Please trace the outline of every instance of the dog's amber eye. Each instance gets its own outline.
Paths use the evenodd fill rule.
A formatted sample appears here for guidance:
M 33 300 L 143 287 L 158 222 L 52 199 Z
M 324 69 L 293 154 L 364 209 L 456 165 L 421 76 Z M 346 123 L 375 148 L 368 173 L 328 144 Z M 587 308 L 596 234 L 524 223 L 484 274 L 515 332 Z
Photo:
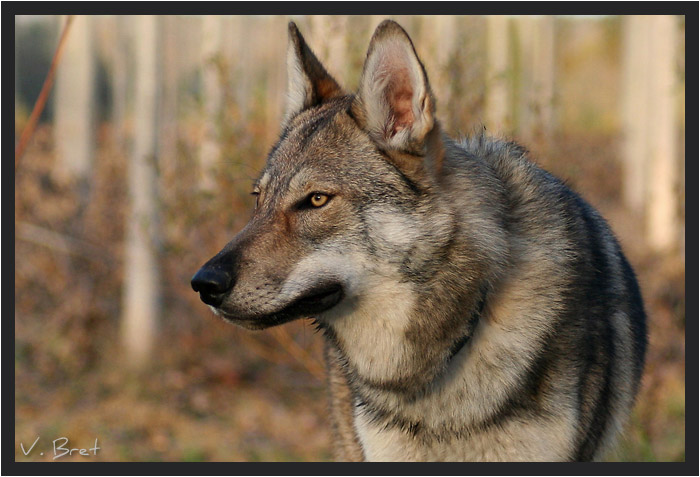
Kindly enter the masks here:
M 310 196 L 310 202 L 312 206 L 317 208 L 320 207 L 324 206 L 327 202 L 329 198 L 329 196 L 324 194 L 319 193 L 315 193 Z

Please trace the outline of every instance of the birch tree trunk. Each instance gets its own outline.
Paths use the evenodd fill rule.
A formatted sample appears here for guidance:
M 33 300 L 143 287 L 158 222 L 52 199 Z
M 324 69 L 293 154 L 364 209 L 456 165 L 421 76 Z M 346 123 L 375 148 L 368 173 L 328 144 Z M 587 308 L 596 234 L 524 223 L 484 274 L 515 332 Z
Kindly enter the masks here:
M 676 64 L 676 18 L 671 16 L 632 16 L 624 18 L 623 69 L 623 146 L 624 164 L 623 196 L 628 207 L 644 217 L 646 239 L 656 251 L 666 251 L 678 246 L 680 237 L 679 202 L 679 176 L 677 139 L 678 125 L 676 110 L 677 91 Z
M 77 16 L 74 20 L 65 45 L 64 53 L 56 74 L 54 134 L 57 158 L 55 166 L 55 177 L 60 180 L 73 180 L 86 181 L 91 169 L 94 150 L 94 63 L 92 31 L 92 20 L 90 16 Z M 65 23 L 65 16 L 61 19 Z
M 524 16 L 517 19 L 518 30 L 520 69 L 518 116 L 518 133 L 528 139 L 540 136 L 545 139 L 549 137 L 551 130 L 554 81 L 554 25 L 552 16 Z
M 252 39 L 253 30 L 251 26 L 252 18 L 238 15 L 233 17 L 232 22 L 235 30 L 234 35 L 235 41 L 233 69 L 234 80 L 236 84 L 235 91 L 235 96 L 241 118 L 245 121 L 249 113 L 254 69 L 254 61 L 251 53 L 253 40 Z
M 670 250 L 678 245 L 678 182 L 677 145 L 676 140 L 678 128 L 676 112 L 677 86 L 675 67 L 676 63 L 676 18 L 672 16 L 653 16 L 648 19 L 651 31 L 651 49 L 650 89 L 649 93 L 651 114 L 648 118 L 651 124 L 649 128 L 649 180 L 648 185 L 649 195 L 647 229 L 647 235 L 651 246 L 660 251 Z
M 636 214 L 643 215 L 647 193 L 648 152 L 646 143 L 649 111 L 647 98 L 650 67 L 648 53 L 651 41 L 646 17 L 637 15 L 623 17 L 623 85 L 622 89 L 623 97 L 622 109 L 624 137 L 623 152 L 624 156 L 623 171 L 623 198 L 627 206 Z
M 286 19 L 280 15 L 267 19 L 264 46 L 266 89 L 265 97 L 266 101 L 266 141 L 269 145 L 277 140 L 280 132 L 280 122 L 285 102 L 286 88 L 286 65 L 287 35 Z
M 487 130 L 496 135 L 511 134 L 513 126 L 513 117 L 511 108 L 510 85 L 512 73 L 509 58 L 509 28 L 510 22 L 508 17 L 501 15 L 492 15 L 487 18 L 487 65 L 486 110 L 485 119 Z
M 156 251 L 157 207 L 156 202 L 156 177 L 154 168 L 157 157 L 157 118 L 159 79 L 157 47 L 158 33 L 158 18 L 150 15 L 133 16 L 135 28 L 136 63 L 135 68 L 135 121 L 134 142 L 128 170 L 128 182 L 130 205 L 127 228 L 122 325 L 122 337 L 127 359 L 132 365 L 139 366 L 145 364 L 151 353 L 156 329 L 159 305 L 159 270 Z
M 555 53 L 555 17 L 547 15 L 535 18 L 535 27 L 533 32 L 532 59 L 532 103 L 535 114 L 535 131 L 547 143 L 551 138 L 553 129 L 554 113 Z
M 449 131 L 453 125 L 452 120 L 454 113 L 452 99 L 453 86 L 449 69 L 454 58 L 457 32 L 456 23 L 456 17 L 452 15 L 432 15 L 423 18 L 423 30 L 424 34 L 422 40 L 426 44 L 418 50 L 425 51 L 422 58 L 430 76 L 431 87 L 436 97 L 437 107 L 441 112 L 445 127 Z
M 126 16 L 120 15 L 116 15 L 113 19 L 113 45 L 111 54 L 112 64 L 112 120 L 113 136 L 118 149 L 121 153 L 125 153 L 127 149 L 127 130 L 126 126 L 128 94 L 128 90 L 129 84 L 128 79 L 130 69 L 128 59 L 129 43 L 128 39 L 129 33 L 128 29 L 129 23 Z
M 348 17 L 345 15 L 315 15 L 311 17 L 311 36 L 309 45 L 330 74 L 341 84 L 344 83 L 347 72 L 347 47 Z
M 199 156 L 200 176 L 199 181 L 200 189 L 208 191 L 214 191 L 216 186 L 216 173 L 215 169 L 220 159 L 221 150 L 218 124 L 222 99 L 222 90 L 219 79 L 217 62 L 221 44 L 221 18 L 213 15 L 204 15 L 202 19 L 201 69 L 202 78 L 203 110 L 204 133 L 200 147 Z
M 172 184 L 176 179 L 178 119 L 178 85 L 180 70 L 178 42 L 180 33 L 180 17 L 173 15 L 168 15 L 161 18 L 161 29 L 162 47 L 161 56 L 162 74 L 159 117 L 159 137 L 158 141 L 160 179 L 167 184 Z

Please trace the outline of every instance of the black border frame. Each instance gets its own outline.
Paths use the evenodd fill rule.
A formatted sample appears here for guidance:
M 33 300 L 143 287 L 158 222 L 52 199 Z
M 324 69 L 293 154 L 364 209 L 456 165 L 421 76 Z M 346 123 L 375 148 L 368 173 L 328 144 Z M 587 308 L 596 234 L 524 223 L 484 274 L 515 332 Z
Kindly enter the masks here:
M 3 38 L 14 43 L 14 15 L 33 14 L 250 14 L 269 14 L 273 10 L 278 14 L 385 14 L 399 10 L 401 14 L 524 14 L 589 15 L 670 14 L 686 16 L 686 61 L 686 118 L 686 129 L 694 140 L 686 140 L 686 164 L 686 263 L 691 265 L 686 272 L 686 291 L 690 283 L 696 291 L 698 272 L 698 182 L 698 144 L 697 127 L 698 111 L 698 21 L 699 3 L 689 1 L 611 2 L 382 2 L 86 2 L 6 1 L 1 4 L 3 33 Z M 686 397 L 691 397 L 686 403 L 686 461 L 667 463 L 465 463 L 430 464 L 426 463 L 377 463 L 355 464 L 317 463 L 174 463 L 131 462 L 101 463 L 65 462 L 58 466 L 45 462 L 14 462 L 14 451 L 10 455 L 9 442 L 15 442 L 14 425 L 14 393 L 3 402 L 2 415 L 7 423 L 12 419 L 13 424 L 3 426 L 2 433 L 4 444 L 1 453 L 2 475 L 142 475 L 151 474 L 174 475 L 224 475 L 228 474 L 261 475 L 364 475 L 368 474 L 415 475 L 698 475 L 698 296 L 692 300 L 686 300 L 686 358 Z M 6 317 L 2 325 L 4 348 L 1 356 L 6 360 L 14 357 L 14 322 L 8 318 L 14 311 L 14 300 L 5 302 Z M 14 126 L 4 128 L 4 185 L 9 186 L 9 167 L 10 146 L 14 144 Z M 10 264 L 14 269 L 15 257 L 4 246 L 2 254 L 6 264 L 2 274 L 14 284 L 14 274 L 10 275 Z M 8 80 L 10 74 L 3 74 L 2 91 L 5 98 L 14 97 L 14 83 Z M 7 99 L 1 111 L 6 126 L 14 116 L 14 105 Z M 14 69 L 14 52 L 8 48 L 2 60 L 3 71 Z M 14 371 L 2 376 L 2 385 L 15 387 Z M 16 228 L 6 212 L 2 219 L 7 231 Z M 3 197 L 8 199 L 9 191 Z

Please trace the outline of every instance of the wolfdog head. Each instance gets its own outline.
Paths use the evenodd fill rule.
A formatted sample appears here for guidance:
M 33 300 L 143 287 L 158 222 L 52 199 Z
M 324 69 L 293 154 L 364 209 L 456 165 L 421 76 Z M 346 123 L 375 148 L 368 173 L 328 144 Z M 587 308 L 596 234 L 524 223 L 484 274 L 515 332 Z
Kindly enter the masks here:
M 223 318 L 247 328 L 260 329 L 303 317 L 313 317 L 322 322 L 330 322 L 378 307 L 387 315 L 409 307 L 417 290 L 439 267 L 454 232 L 454 222 L 448 199 L 439 193 L 444 142 L 434 117 L 435 103 L 424 69 L 406 32 L 397 23 L 386 21 L 379 25 L 371 40 L 357 94 L 346 94 L 314 55 L 293 23 L 289 24 L 288 71 L 288 97 L 279 140 L 269 154 L 265 168 L 252 189 L 257 200 L 255 211 L 247 226 L 197 272 L 190 283 L 201 299 Z

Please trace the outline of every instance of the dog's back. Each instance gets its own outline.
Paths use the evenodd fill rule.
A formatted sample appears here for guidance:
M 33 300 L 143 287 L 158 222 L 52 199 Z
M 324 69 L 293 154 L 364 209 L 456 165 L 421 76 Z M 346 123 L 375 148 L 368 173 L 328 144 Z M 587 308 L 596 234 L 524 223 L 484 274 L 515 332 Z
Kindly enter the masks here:
M 549 405 L 560 406 L 568 400 L 574 408 L 575 430 L 567 458 L 579 461 L 601 458 L 627 418 L 639 387 L 646 350 L 646 326 L 643 305 L 635 275 L 608 225 L 595 209 L 557 179 L 528 161 L 520 147 L 497 141 L 466 141 L 466 149 L 486 159 L 504 184 L 510 209 L 511 237 L 518 242 L 527 263 L 533 265 L 536 272 L 526 279 L 531 298 L 546 297 L 558 311 L 529 372 L 529 384 L 536 399 L 549 395 Z M 520 395 L 522 409 L 533 408 L 525 392 Z

